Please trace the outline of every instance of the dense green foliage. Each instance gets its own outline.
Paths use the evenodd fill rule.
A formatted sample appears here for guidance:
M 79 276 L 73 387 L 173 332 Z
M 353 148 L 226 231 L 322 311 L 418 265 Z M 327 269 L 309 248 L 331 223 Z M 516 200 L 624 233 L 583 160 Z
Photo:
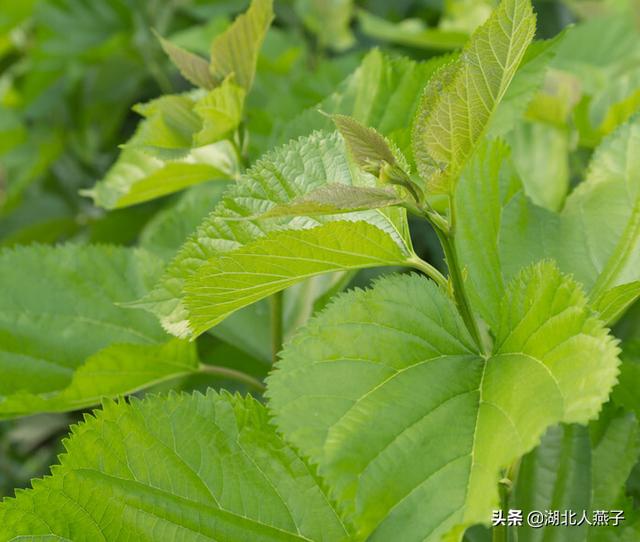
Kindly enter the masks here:
M 418 2 L 280 0 L 224 1 L 58 0 L 0 1 L 0 420 L 0 539 L 79 540 L 358 541 L 635 542 L 640 536 L 640 15 L 635 2 L 537 2 L 527 0 Z M 621 511 L 622 524 L 530 527 L 527 513 Z M 497 512 L 523 511 L 523 525 L 492 524 Z

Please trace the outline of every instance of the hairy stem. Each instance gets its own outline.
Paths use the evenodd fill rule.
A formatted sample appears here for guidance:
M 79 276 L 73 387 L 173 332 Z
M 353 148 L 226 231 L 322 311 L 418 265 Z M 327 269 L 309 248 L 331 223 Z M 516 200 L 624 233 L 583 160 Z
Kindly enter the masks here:
M 204 364 L 199 365 L 199 371 L 202 373 L 214 375 L 245 383 L 261 393 L 265 391 L 266 387 L 261 381 L 243 372 L 226 367 Z
M 277 356 L 282 348 L 283 340 L 283 291 L 279 291 L 272 295 L 270 299 L 271 311 L 271 336 L 272 358 L 274 364 L 277 360 Z

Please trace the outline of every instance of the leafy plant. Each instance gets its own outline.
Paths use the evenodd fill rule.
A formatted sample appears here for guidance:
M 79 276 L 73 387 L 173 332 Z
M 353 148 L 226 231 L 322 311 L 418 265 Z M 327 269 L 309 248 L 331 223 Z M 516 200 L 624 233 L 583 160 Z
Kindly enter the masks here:
M 529 0 L 503 0 L 488 16 L 488 4 L 456 20 L 450 5 L 438 31 L 421 37 L 451 48 L 486 10 L 487 17 L 460 51 L 421 62 L 371 50 L 348 78 L 311 107 L 301 98 L 280 118 L 264 119 L 253 105 L 279 62 L 268 63 L 269 28 L 275 16 L 272 0 L 256 0 L 211 42 L 209 55 L 158 35 L 159 43 L 184 78 L 198 88 L 161 96 L 133 107 L 143 118 L 104 177 L 83 193 L 104 209 L 126 208 L 189 188 L 147 223 L 137 248 L 81 244 L 19 246 L 0 252 L 0 372 L 0 418 L 103 406 L 75 425 L 51 474 L 0 503 L 0 539 L 302 541 L 571 540 L 636 540 L 640 535 L 638 360 L 637 303 L 640 292 L 640 120 L 633 85 L 587 84 L 592 74 L 613 71 L 609 57 L 579 57 L 593 20 L 548 40 L 533 41 L 537 20 Z M 494 512 L 513 510 L 623 510 L 622 526 L 543 527 L 490 525 Z M 341 49 L 356 40 L 348 25 L 353 3 L 295 2 L 303 27 L 316 35 L 313 47 Z M 215 377 L 255 395 L 193 390 L 202 377 Z M 342 294 L 361 271 L 382 267 L 396 270 Z M 420 241 L 437 243 L 443 259 L 425 257 Z M 382 35 L 390 29 L 360 13 Z M 335 17 L 336 27 L 322 28 L 322 16 Z M 628 13 L 609 15 L 622 28 Z M 623 53 L 636 59 L 636 43 Z M 621 35 L 638 35 L 628 24 Z

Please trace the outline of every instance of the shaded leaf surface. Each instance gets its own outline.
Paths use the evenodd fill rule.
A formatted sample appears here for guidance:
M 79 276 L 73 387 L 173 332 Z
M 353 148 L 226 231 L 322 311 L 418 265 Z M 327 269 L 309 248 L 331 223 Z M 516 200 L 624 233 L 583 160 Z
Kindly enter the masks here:
M 69 245 L 61 247 L 32 246 L 2 251 L 0 255 L 0 274 L 3 278 L 3 287 L 0 296 L 0 367 L 3 377 L 0 387 L 0 417 L 10 417 L 45 411 L 71 410 L 98 403 L 101 397 L 127 393 L 161 380 L 197 370 L 198 363 L 193 346 L 177 341 L 166 344 L 169 339 L 153 317 L 139 310 L 125 309 L 115 304 L 133 300 L 146 292 L 161 270 L 161 262 L 145 251 L 107 247 L 86 247 Z

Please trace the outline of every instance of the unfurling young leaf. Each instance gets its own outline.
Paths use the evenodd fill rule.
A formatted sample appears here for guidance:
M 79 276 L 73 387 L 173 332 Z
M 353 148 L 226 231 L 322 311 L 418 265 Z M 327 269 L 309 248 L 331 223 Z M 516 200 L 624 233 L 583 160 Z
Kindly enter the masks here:
M 503 0 L 485 23 L 474 33 L 458 58 L 438 71 L 427 85 L 414 125 L 413 138 L 413 148 L 418 170 L 431 191 L 451 193 L 457 177 L 480 137 L 485 131 L 493 113 L 506 91 L 534 34 L 535 28 L 535 18 L 529 0 Z
M 374 129 L 366 126 L 362 124 L 355 119 L 344 115 L 332 115 L 331 117 L 345 141 L 350 153 L 357 165 L 369 171 L 377 176 L 383 164 L 396 165 L 396 159 L 388 143 L 382 135 Z

